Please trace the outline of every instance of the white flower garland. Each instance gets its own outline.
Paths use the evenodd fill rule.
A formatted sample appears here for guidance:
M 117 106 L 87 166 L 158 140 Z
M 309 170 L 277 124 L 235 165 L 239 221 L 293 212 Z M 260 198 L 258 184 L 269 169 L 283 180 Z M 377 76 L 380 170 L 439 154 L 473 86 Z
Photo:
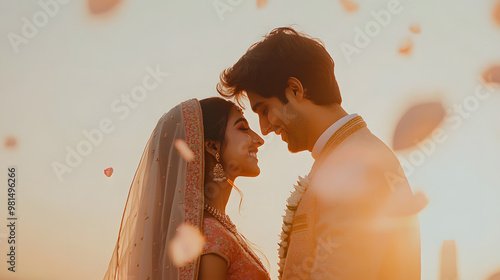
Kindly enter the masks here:
M 283 217 L 283 221 L 282 232 L 280 236 L 280 240 L 278 252 L 279 256 L 279 262 L 278 279 L 282 279 L 285 261 L 286 260 L 289 242 L 290 232 L 291 234 L 292 225 L 295 213 L 302 198 L 309 185 L 309 181 L 306 175 L 304 178 L 299 176 L 299 180 L 297 181 L 297 185 L 294 185 L 294 190 L 291 194 L 287 201 L 287 205 L 285 209 L 285 214 Z

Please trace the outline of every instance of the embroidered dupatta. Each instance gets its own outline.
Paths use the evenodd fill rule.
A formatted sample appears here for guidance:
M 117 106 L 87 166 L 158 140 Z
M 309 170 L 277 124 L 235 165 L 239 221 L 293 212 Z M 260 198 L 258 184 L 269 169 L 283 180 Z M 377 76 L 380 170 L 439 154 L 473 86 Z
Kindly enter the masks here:
M 174 236 L 179 225 L 186 223 L 193 225 L 201 231 L 204 207 L 203 189 L 204 185 L 204 148 L 203 117 L 199 101 L 194 98 L 178 105 L 160 118 L 146 145 L 130 188 L 122 219 L 117 242 L 107 271 L 103 280 L 196 280 L 198 276 L 199 256 L 192 262 L 181 267 L 176 267 L 172 262 L 169 255 L 169 242 Z M 194 159 L 188 162 L 180 154 L 174 146 L 176 139 L 184 140 L 194 153 Z

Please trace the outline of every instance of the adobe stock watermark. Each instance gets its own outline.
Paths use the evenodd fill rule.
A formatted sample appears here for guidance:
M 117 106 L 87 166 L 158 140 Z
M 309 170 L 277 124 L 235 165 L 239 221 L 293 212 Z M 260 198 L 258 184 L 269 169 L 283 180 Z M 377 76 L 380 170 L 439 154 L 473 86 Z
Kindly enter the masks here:
M 400 14 L 404 10 L 399 0 L 389 0 L 387 4 L 387 8 L 379 11 L 371 11 L 370 14 L 372 18 L 370 21 L 366 22 L 363 28 L 357 27 L 354 28 L 354 37 L 352 43 L 341 42 L 339 46 L 344 56 L 348 63 L 351 63 L 353 55 L 361 53 L 361 50 L 367 47 L 371 42 L 372 38 L 377 37 L 381 32 L 382 28 L 386 27 L 392 22 L 393 16 Z
M 431 135 L 419 144 L 417 149 L 410 152 L 407 159 L 403 158 L 399 158 L 402 168 L 403 169 L 398 171 L 402 174 L 395 174 L 391 172 L 386 172 L 385 177 L 392 189 L 400 182 L 404 181 L 404 176 L 410 177 L 418 167 L 424 164 L 425 160 L 435 152 L 438 145 L 448 141 L 448 136 L 443 128 L 439 127 L 433 131 Z M 464 121 L 472 116 L 472 113 L 478 110 L 481 103 L 482 102 L 490 98 L 495 91 L 495 89 L 481 82 L 475 87 L 474 93 L 467 96 L 463 99 L 461 103 L 453 104 L 452 107 L 446 110 L 446 115 L 443 122 L 445 124 L 449 124 L 454 131 L 459 129 L 463 124 Z
M 243 1 L 244 0 L 213 0 L 212 4 L 221 22 L 225 19 L 224 14 L 234 12 L 235 8 L 239 6 L 240 6 Z
M 78 167 L 89 154 L 93 151 L 94 147 L 98 147 L 103 141 L 105 135 L 113 132 L 116 127 L 112 119 L 105 117 L 100 120 L 96 128 L 89 130 L 84 129 L 81 131 L 84 138 L 74 146 L 65 145 L 66 154 L 64 162 L 52 161 L 51 166 L 60 183 L 63 181 L 63 176 L 67 173 L 72 173 L 74 168 Z M 131 111 L 137 108 L 139 104 L 147 98 L 149 93 L 157 88 L 170 73 L 160 71 L 158 64 L 155 68 L 148 66 L 145 69 L 147 73 L 142 79 L 142 83 L 133 87 L 129 93 L 122 94 L 120 97 L 113 100 L 110 105 L 111 112 L 115 114 L 115 117 L 122 121 L 129 117 Z
M 19 34 L 14 32 L 9 32 L 7 36 L 12 48 L 16 54 L 20 52 L 20 47 L 22 44 L 26 44 L 38 34 L 40 29 L 45 27 L 49 22 L 50 18 L 54 18 L 59 13 L 61 6 L 67 4 L 70 0 L 39 0 L 38 4 L 41 9 L 32 15 L 31 20 L 24 16 L 21 18 L 22 24 Z
M 311 271 L 317 279 L 335 279 L 331 272 L 336 269 L 333 264 L 329 261 L 334 254 L 336 249 L 340 247 L 340 243 L 334 241 L 333 234 L 330 232 L 324 234 L 319 238 L 314 251 L 314 256 L 309 256 L 303 259 L 301 263 L 295 264 L 290 268 L 292 272 L 287 279 L 294 280 L 300 280 L 311 279 Z

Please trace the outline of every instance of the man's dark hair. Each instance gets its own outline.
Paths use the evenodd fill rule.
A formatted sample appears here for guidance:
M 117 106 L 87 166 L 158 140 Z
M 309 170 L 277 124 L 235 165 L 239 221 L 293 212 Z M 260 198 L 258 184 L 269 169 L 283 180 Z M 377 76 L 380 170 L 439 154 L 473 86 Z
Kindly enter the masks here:
M 334 74 L 334 61 L 328 53 L 320 40 L 298 32 L 289 27 L 282 27 L 273 30 L 260 42 L 253 44 L 234 66 L 223 71 L 220 76 L 220 81 L 217 86 L 217 91 L 226 98 L 235 98 L 239 103 L 246 92 L 252 92 L 266 98 L 278 97 L 285 105 L 288 101 L 285 96 L 285 90 L 288 85 L 287 81 L 289 77 L 295 77 L 301 82 L 307 98 L 317 105 L 326 105 L 336 103 L 341 104 L 342 99 Z

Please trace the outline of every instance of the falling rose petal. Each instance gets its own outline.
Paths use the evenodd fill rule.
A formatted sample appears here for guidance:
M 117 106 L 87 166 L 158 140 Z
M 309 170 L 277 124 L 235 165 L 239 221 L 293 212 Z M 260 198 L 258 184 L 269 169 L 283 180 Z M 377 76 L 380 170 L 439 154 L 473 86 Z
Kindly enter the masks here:
M 428 199 L 426 195 L 422 192 L 416 192 L 413 196 L 410 189 L 401 187 L 396 189 L 392 192 L 390 197 L 386 200 L 386 212 L 385 212 L 388 216 L 395 217 L 415 215 L 424 209 L 428 204 Z
M 341 3 L 343 7 L 346 12 L 354 12 L 358 10 L 358 8 L 359 8 L 357 3 L 353 2 L 350 0 L 340 0 L 340 4 Z
M 396 229 L 401 226 L 402 218 L 413 217 L 423 210 L 428 204 L 428 200 L 425 194 L 419 192 L 412 196 L 410 188 L 401 188 L 396 190 L 389 196 L 380 212 L 376 214 L 370 225 L 372 227 L 377 230 L 383 230 Z
M 419 34 L 421 33 L 421 29 L 419 24 L 415 24 L 411 25 L 409 29 L 410 29 L 411 32 L 415 34 Z
M 455 240 L 444 240 L 441 249 L 441 256 L 440 279 L 458 279 L 457 260 L 457 249 Z
M 405 39 L 401 44 L 399 48 L 398 52 L 403 55 L 408 55 L 411 51 L 413 47 L 413 41 L 410 39 Z
M 108 12 L 118 5 L 121 1 L 122 0 L 88 0 L 88 4 L 90 12 L 95 15 L 98 15 L 103 14 Z
M 269 1 L 265 0 L 257 0 L 257 7 L 258 9 L 262 9 L 267 3 Z
M 4 147 L 8 149 L 13 149 L 17 147 L 17 140 L 16 138 L 12 136 L 9 136 L 5 138 L 4 143 Z
M 483 72 L 482 76 L 486 84 L 493 84 L 500 85 L 500 65 L 495 65 L 490 67 Z
M 174 237 L 170 243 L 170 248 L 169 253 L 171 258 L 173 262 L 176 266 L 181 266 L 186 264 L 190 262 L 200 255 L 202 251 L 204 243 L 204 237 L 197 228 L 192 225 L 184 223 L 177 228 L 176 233 Z
M 108 168 L 104 170 L 104 174 L 108 177 L 110 177 L 113 173 L 113 168 L 109 167 L 111 168 Z
M 194 160 L 194 153 L 189 147 L 185 141 L 181 139 L 177 139 L 174 143 L 175 148 L 176 148 L 184 159 L 189 162 L 190 161 Z
M 497 272 L 487 278 L 486 280 L 500 280 L 500 272 Z
M 496 5 L 493 9 L 493 17 L 494 21 L 496 24 L 496 25 L 500 26 L 500 1 L 497 1 Z
M 397 124 L 393 138 L 393 149 L 397 151 L 413 147 L 417 145 L 432 134 L 432 133 L 442 122 L 446 114 L 442 103 L 438 102 L 429 102 L 412 106 L 403 116 Z

